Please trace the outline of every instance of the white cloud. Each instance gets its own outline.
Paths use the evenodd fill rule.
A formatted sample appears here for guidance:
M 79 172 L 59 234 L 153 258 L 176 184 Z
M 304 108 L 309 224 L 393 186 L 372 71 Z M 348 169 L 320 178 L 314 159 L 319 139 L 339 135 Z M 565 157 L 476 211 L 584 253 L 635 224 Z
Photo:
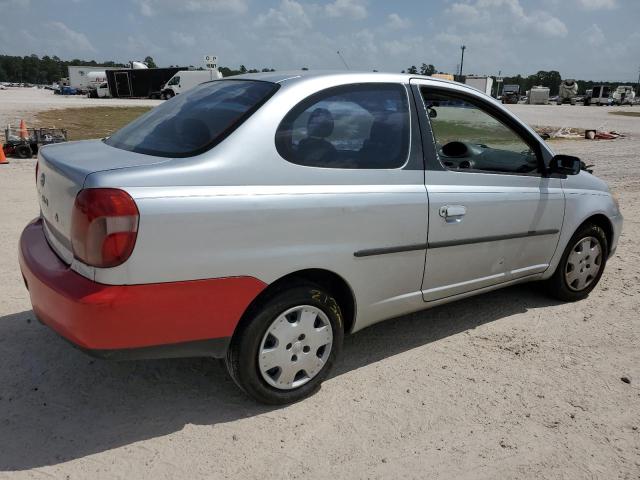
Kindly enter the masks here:
M 556 37 L 566 37 L 568 33 L 568 30 L 565 24 L 559 19 L 544 12 L 538 12 L 527 18 L 526 24 L 525 26 L 534 31 L 547 38 Z
M 141 14 L 145 16 L 153 16 L 162 13 L 172 12 L 173 13 L 206 13 L 229 14 L 244 14 L 248 9 L 247 0 L 187 0 L 182 2 L 173 0 L 135 0 L 139 6 Z
M 589 10 L 612 9 L 616 8 L 617 4 L 617 0 L 578 0 L 578 4 L 583 8 Z
M 483 29 L 490 34 L 496 34 L 500 31 L 510 30 L 516 33 L 521 33 L 527 31 L 533 32 L 546 38 L 559 37 L 565 37 L 568 33 L 567 27 L 559 18 L 555 17 L 544 11 L 538 11 L 526 12 L 518 0 L 475 0 L 471 2 L 455 2 L 445 10 L 453 25 L 467 25 L 467 30 L 471 27 L 478 29 Z
M 588 29 L 583 32 L 583 38 L 585 38 L 588 44 L 595 47 L 600 46 L 605 44 L 606 40 L 605 36 L 601 28 L 596 24 L 592 24 Z
M 174 45 L 180 47 L 190 47 L 195 45 L 196 41 L 194 36 L 181 32 L 175 32 L 175 31 L 171 33 L 171 40 Z
M 48 22 L 47 26 L 54 31 L 53 32 L 51 43 L 69 51 L 96 52 L 96 49 L 85 35 L 70 28 L 64 23 L 58 21 Z
M 387 27 L 394 29 L 405 29 L 411 27 L 411 21 L 407 18 L 402 18 L 399 14 L 395 13 L 390 13 L 387 18 Z
M 445 12 L 456 18 L 456 20 L 466 23 L 475 23 L 481 19 L 481 15 L 479 10 L 475 6 L 465 3 L 455 3 L 450 6 Z
M 368 14 L 366 6 L 363 0 L 335 0 L 335 1 L 324 6 L 325 12 L 332 17 L 345 17 L 357 20 L 361 20 L 367 17 Z
M 257 28 L 266 28 L 272 30 L 277 36 L 293 36 L 304 32 L 312 27 L 312 23 L 301 4 L 294 0 L 282 0 L 278 8 L 271 8 L 265 13 L 258 16 L 254 24 Z
M 25 8 L 30 6 L 30 0 L 0 0 L 0 8 Z

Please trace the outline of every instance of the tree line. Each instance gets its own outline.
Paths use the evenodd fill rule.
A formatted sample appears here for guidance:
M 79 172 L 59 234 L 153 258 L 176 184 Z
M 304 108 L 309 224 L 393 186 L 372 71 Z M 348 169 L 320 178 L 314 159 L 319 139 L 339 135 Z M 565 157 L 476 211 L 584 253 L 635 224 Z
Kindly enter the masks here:
M 94 60 L 79 59 L 63 60 L 56 56 L 38 56 L 34 54 L 27 56 L 18 56 L 0 55 L 0 82 L 39 84 L 51 84 L 68 75 L 67 67 L 74 65 L 94 66 L 98 68 L 103 67 L 117 67 L 128 68 L 130 64 L 111 61 L 98 62 Z M 270 72 L 276 71 L 270 68 L 255 69 L 240 65 L 238 69 L 222 66 L 218 68 L 224 77 L 247 73 Z M 148 56 L 143 61 L 151 68 L 156 68 L 156 64 L 152 57 Z M 193 68 L 193 66 L 183 68 Z
M 118 67 L 127 68 L 130 64 L 111 61 L 99 62 L 81 59 L 63 60 L 56 56 L 38 56 L 34 54 L 27 56 L 18 56 L 0 55 L 0 82 L 40 84 L 51 84 L 68 75 L 67 67 L 71 65 L 83 65 L 99 67 Z M 549 87 L 551 95 L 557 95 L 562 78 L 558 71 L 540 71 L 527 77 L 520 75 L 503 78 L 503 84 L 518 84 L 522 93 L 538 85 Z M 244 65 L 240 65 L 239 68 L 220 66 L 219 69 L 223 76 L 227 77 L 246 73 L 273 72 L 274 68 L 248 68 Z M 422 63 L 420 67 L 413 65 L 402 71 L 404 73 L 430 75 L 443 72 L 438 71 L 434 65 Z M 600 82 L 581 80 L 577 80 L 580 94 L 596 85 L 606 85 L 613 87 L 624 84 L 624 82 Z M 147 56 L 143 61 L 151 68 L 157 67 L 152 57 Z M 308 70 L 304 66 L 301 70 Z

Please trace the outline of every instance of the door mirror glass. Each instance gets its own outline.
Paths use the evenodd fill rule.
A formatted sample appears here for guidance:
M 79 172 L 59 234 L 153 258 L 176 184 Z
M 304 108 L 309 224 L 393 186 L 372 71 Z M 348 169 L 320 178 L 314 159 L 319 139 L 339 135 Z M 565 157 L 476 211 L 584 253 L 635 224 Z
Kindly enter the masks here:
M 581 160 L 577 157 L 566 155 L 556 155 L 552 158 L 549 166 L 551 173 L 557 173 L 567 175 L 576 175 L 580 173 L 581 167 Z

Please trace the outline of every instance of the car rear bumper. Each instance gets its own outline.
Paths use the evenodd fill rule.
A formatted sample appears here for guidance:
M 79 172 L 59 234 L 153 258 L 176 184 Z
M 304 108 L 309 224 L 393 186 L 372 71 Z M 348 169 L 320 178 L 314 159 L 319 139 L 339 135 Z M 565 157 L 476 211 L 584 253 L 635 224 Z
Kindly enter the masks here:
M 50 247 L 45 237 L 41 220 L 37 219 L 28 225 L 23 232 L 20 241 L 19 261 L 35 314 L 39 320 L 81 349 L 97 356 L 119 359 L 200 356 L 223 357 L 236 326 L 249 304 L 267 285 L 252 277 L 236 277 L 138 285 L 106 285 L 97 283 L 76 273 L 60 260 Z

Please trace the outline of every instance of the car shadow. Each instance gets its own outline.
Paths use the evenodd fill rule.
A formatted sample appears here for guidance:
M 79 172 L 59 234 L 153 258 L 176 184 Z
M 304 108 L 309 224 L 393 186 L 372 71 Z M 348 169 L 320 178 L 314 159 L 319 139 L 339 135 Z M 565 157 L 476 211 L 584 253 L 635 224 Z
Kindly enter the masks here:
M 209 359 L 190 359 L 126 362 L 119 363 L 93 359 L 72 348 L 55 334 L 35 321 L 32 310 L 0 317 L 0 437 L 4 444 L 0 451 L 0 471 L 13 471 L 53 465 L 181 430 L 186 424 L 212 425 L 258 415 L 276 409 L 257 404 L 240 392 L 227 375 L 222 362 Z M 344 352 L 333 373 L 334 378 L 353 370 L 395 355 L 512 315 L 555 304 L 531 285 L 513 287 L 380 323 L 346 338 Z

